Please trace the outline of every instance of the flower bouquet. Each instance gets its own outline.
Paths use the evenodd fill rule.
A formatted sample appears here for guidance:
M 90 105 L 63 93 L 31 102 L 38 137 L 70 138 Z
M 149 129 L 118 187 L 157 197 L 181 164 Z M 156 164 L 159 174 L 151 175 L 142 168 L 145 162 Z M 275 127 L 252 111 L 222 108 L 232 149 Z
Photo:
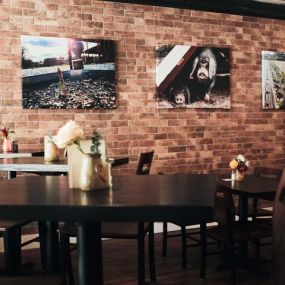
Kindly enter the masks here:
M 89 190 L 106 188 L 110 186 L 110 166 L 102 156 L 101 158 L 101 151 L 100 146 L 102 141 L 102 137 L 98 132 L 94 131 L 91 144 L 87 148 L 86 140 L 81 146 L 80 140 L 83 136 L 83 129 L 73 121 L 69 121 L 63 126 L 59 130 L 57 134 L 54 138 L 54 141 L 58 148 L 67 148 L 68 150 L 69 178 L 69 184 L 70 188 L 81 188 L 81 190 Z
M 14 133 L 15 133 L 14 131 L 9 129 L 10 128 L 2 127 L 1 128 L 2 135 L 3 141 L 3 152 L 12 152 L 13 150 L 13 146 L 11 141 L 9 137 L 9 134 Z
M 65 148 L 72 145 L 73 144 L 77 145 L 78 149 L 83 153 L 83 151 L 80 145 L 80 140 L 83 136 L 83 129 L 78 126 L 74 121 L 70 120 L 65 125 L 60 128 L 57 134 L 54 138 L 53 140 L 55 144 L 56 144 L 58 148 Z
M 244 174 L 248 169 L 249 165 L 249 161 L 242 155 L 238 155 L 237 157 L 232 160 L 231 161 L 229 165 L 232 170 L 232 177 L 233 175 L 232 180 L 241 181 L 244 179 Z

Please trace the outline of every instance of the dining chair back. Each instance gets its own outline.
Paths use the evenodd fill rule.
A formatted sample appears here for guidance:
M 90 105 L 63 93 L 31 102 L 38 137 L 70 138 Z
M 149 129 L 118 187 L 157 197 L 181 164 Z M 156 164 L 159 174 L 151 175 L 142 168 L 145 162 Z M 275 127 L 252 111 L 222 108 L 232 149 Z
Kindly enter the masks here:
M 32 152 L 31 156 L 34 157 L 44 157 L 44 152 L 42 151 L 38 151 L 36 152 Z
M 112 168 L 115 167 L 116 167 L 128 164 L 129 162 L 129 157 L 122 157 L 124 158 L 120 158 L 114 159 L 114 160 L 112 164 Z
M 172 238 L 181 237 L 181 267 L 186 270 L 187 266 L 188 260 L 187 248 L 190 247 L 200 246 L 201 250 L 200 275 L 201 278 L 204 278 L 205 274 L 204 266 L 205 236 L 206 225 L 205 223 L 198 225 L 189 224 L 174 222 L 173 220 L 168 222 L 163 222 L 162 245 L 162 256 L 165 257 L 167 256 L 167 250 L 168 238 Z M 174 233 L 168 231 L 168 226 L 169 222 L 175 225 L 181 227 L 179 232 L 175 231 Z M 194 226 L 194 228 L 189 230 L 188 231 L 187 226 Z M 158 172 L 159 175 L 166 175 L 162 172 Z M 191 244 L 186 241 L 191 240 Z
M 272 202 L 273 202 L 275 195 L 274 191 L 271 193 L 267 194 L 263 194 L 253 199 L 252 214 L 252 219 L 254 220 L 259 217 L 268 217 L 272 216 L 272 211 L 270 210 L 262 209 L 265 207 L 259 207 L 260 201 L 264 201 L 267 207 L 273 206 Z M 256 167 L 254 170 L 254 174 L 257 176 L 262 177 L 268 179 L 275 179 L 279 180 L 282 174 L 282 169 L 263 167 Z
M 149 174 L 153 159 L 154 153 L 154 151 L 149 151 L 151 152 L 145 152 L 140 154 L 138 163 L 136 171 L 136 175 L 147 175 Z
M 263 167 L 255 167 L 254 172 L 256 176 L 258 176 L 271 179 L 280 179 L 282 174 L 282 169 L 273 168 Z

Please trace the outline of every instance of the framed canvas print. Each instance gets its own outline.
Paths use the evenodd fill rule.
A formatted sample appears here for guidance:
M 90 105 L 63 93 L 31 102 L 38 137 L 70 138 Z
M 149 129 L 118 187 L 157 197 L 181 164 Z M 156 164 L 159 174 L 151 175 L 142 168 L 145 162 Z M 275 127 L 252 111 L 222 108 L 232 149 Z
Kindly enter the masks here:
M 262 109 L 285 109 L 285 53 L 279 52 L 266 51 L 262 51 Z
M 158 109 L 169 108 L 217 108 L 230 109 L 230 69 L 229 48 L 196 47 L 183 45 L 163 45 L 156 48 L 156 84 Z
M 38 108 L 49 109 L 112 109 L 116 108 L 115 76 L 115 46 L 114 41 L 108 40 L 87 40 L 67 38 L 44 37 L 36 36 L 21 36 L 22 66 L 22 86 L 23 108 L 28 109 Z

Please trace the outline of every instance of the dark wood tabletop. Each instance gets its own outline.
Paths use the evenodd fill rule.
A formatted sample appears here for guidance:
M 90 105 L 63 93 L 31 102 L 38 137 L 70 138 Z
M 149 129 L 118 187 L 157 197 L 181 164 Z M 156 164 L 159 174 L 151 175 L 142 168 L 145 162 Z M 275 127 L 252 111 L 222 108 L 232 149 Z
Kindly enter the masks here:
M 234 194 L 245 194 L 249 197 L 252 197 L 265 194 L 271 193 L 276 191 L 278 184 L 279 180 L 277 179 L 266 178 L 254 175 L 247 175 L 246 173 L 244 180 L 240 182 L 236 181 L 224 181 L 222 178 L 219 183 L 220 184 L 226 185 L 229 189 L 231 189 Z
M 0 182 L 0 219 L 27 220 L 45 220 L 46 244 L 46 255 L 47 273 L 56 272 L 58 257 L 58 246 L 56 246 L 56 228 L 54 223 L 61 220 L 77 222 L 78 244 L 79 261 L 78 265 L 80 285 L 103 285 L 102 245 L 101 236 L 101 222 L 114 221 L 128 222 L 161 221 L 174 221 L 197 224 L 212 221 L 216 187 L 216 177 L 212 175 L 135 175 L 131 176 L 121 176 L 113 177 L 113 186 L 109 189 L 84 192 L 78 189 L 69 189 L 67 176 L 26 176 Z M 47 245 L 52 245 L 50 249 Z
M 266 178 L 254 175 L 245 175 L 245 179 L 241 182 L 235 181 L 225 181 L 222 179 L 220 179 L 219 184 L 222 184 L 228 187 L 232 192 L 234 194 L 239 196 L 239 219 L 245 222 L 248 218 L 248 202 L 249 198 L 257 198 L 261 197 L 265 194 L 273 194 L 276 192 L 279 180 L 278 179 Z
M 39 177 L 20 177 L 16 179 L 1 181 L 0 188 L 0 219 L 37 219 L 79 221 L 161 221 L 178 220 L 193 223 L 212 220 L 216 182 L 216 177 L 211 175 L 162 175 L 138 176 L 134 175 L 113 177 L 113 186 L 109 189 L 85 192 L 78 189 L 68 189 L 68 177 L 53 177 L 49 176 Z

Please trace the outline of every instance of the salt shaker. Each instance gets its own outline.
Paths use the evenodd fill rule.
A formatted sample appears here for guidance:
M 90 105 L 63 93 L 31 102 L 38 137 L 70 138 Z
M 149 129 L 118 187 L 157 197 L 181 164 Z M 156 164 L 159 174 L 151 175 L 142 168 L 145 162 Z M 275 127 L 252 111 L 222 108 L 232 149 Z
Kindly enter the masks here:
M 13 153 L 18 153 L 18 142 L 17 141 L 13 141 L 12 146 Z
M 235 173 L 235 172 L 236 171 L 232 170 L 231 175 L 231 180 L 234 181 L 235 181 L 235 175 L 236 177 Z

